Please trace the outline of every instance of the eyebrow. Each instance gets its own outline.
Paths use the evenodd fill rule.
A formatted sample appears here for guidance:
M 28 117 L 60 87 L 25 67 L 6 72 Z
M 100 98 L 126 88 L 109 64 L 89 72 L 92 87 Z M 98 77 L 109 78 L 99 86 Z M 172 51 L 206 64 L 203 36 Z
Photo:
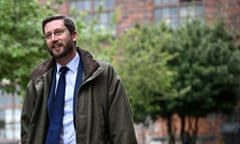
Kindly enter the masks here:
M 66 28 L 57 28 L 52 31 L 45 32 L 45 33 L 49 33 L 54 32 L 57 30 L 61 30 Z

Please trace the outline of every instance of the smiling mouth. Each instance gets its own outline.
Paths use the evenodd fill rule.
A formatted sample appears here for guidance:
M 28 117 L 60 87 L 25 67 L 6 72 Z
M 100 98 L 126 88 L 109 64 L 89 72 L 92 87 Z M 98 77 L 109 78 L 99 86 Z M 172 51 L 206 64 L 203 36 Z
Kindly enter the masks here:
M 52 47 L 52 49 L 58 49 L 64 45 L 60 44 L 54 44 Z

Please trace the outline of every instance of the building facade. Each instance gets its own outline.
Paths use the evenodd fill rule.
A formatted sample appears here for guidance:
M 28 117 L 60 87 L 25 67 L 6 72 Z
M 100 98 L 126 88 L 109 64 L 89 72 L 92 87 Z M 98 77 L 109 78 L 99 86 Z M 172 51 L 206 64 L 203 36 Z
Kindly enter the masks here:
M 74 15 L 82 13 L 87 13 L 86 21 L 91 20 L 96 14 L 100 15 L 98 28 L 111 29 L 117 34 L 121 34 L 126 30 L 132 27 L 136 24 L 140 24 L 159 23 L 165 22 L 171 27 L 175 28 L 187 20 L 191 19 L 196 18 L 207 23 L 213 23 L 219 20 L 223 20 L 231 30 L 240 30 L 240 17 L 239 13 L 240 9 L 240 0 L 63 0 L 63 3 L 54 5 L 53 8 L 57 9 L 61 13 L 69 15 Z M 39 0 L 41 4 L 46 4 L 48 0 Z M 102 11 L 99 13 L 99 7 Z M 113 22 L 114 26 L 110 26 Z M 115 22 L 112 21 L 114 18 Z

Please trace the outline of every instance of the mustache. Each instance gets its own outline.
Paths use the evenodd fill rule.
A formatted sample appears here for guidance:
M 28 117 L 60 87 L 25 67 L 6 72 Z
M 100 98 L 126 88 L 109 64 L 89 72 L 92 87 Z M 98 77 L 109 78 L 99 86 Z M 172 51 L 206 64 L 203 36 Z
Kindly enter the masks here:
M 51 48 L 59 47 L 64 46 L 62 43 L 56 43 L 52 45 Z

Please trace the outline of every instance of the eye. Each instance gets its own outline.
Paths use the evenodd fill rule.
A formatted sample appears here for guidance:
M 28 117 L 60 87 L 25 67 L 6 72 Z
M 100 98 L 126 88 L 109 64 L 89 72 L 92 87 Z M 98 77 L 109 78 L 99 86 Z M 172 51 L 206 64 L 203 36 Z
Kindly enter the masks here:
M 52 35 L 52 33 L 48 32 L 50 33 L 46 33 L 45 36 L 46 39 L 50 39 Z
M 54 31 L 54 35 L 59 36 L 64 33 L 65 29 L 58 29 Z
M 45 39 L 49 40 L 50 38 L 51 40 L 52 35 L 56 36 L 60 36 L 64 33 L 66 29 L 55 29 L 52 34 L 52 32 L 49 32 L 44 35 Z

